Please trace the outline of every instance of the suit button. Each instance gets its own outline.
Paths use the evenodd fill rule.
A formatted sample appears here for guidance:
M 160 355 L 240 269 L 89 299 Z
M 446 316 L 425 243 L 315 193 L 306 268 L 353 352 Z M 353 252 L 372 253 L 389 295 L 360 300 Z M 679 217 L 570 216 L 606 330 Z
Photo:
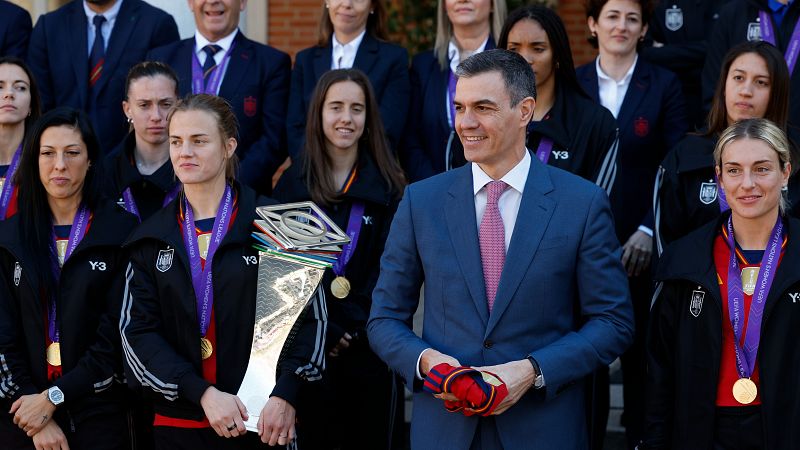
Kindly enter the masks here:
M 483 348 L 489 349 L 493 347 L 493 341 L 489 340 L 486 340 L 483 345 L 485 347 Z

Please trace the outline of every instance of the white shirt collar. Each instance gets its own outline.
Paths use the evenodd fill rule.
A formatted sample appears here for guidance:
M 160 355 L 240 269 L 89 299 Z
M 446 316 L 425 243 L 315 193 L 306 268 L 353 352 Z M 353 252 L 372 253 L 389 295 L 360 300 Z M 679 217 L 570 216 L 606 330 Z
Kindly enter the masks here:
M 595 61 L 596 69 L 599 80 L 600 79 L 612 82 L 619 85 L 626 85 L 630 83 L 634 71 L 638 61 L 638 52 L 635 56 L 634 62 L 626 73 L 622 80 L 618 81 L 615 80 L 606 74 L 602 69 L 600 63 L 600 57 L 598 56 Z
M 232 45 L 235 38 L 238 32 L 238 28 L 233 31 L 233 32 L 226 36 L 215 42 L 210 41 L 198 31 L 195 32 L 195 41 L 196 43 L 195 52 L 199 55 L 204 47 L 209 44 L 215 44 L 220 46 L 223 54 L 224 54 L 229 50 Z
M 336 67 L 338 58 L 342 58 L 342 66 L 346 68 L 351 68 L 353 65 L 357 51 L 366 33 L 366 28 L 354 39 L 346 44 L 341 44 L 336 37 L 335 32 L 332 37 L 332 66 Z
M 526 147 L 522 160 L 500 179 L 521 194 L 523 193 L 532 161 L 529 150 Z M 482 170 L 477 163 L 472 163 L 473 189 L 473 195 L 475 195 L 487 184 L 494 180 Z
M 112 23 L 116 18 L 120 10 L 123 0 L 117 0 L 111 8 L 103 13 L 102 14 L 105 18 L 107 23 Z M 93 26 L 93 18 L 99 14 L 90 9 L 86 1 L 85 0 L 81 3 L 83 3 L 83 7 L 90 26 Z
M 457 66 L 461 63 L 461 53 L 456 43 L 455 44 L 455 39 L 451 39 L 448 45 L 448 59 L 450 63 L 450 71 L 455 74 Z M 469 55 L 480 53 L 484 51 L 488 42 L 489 38 L 487 38 L 480 47 Z

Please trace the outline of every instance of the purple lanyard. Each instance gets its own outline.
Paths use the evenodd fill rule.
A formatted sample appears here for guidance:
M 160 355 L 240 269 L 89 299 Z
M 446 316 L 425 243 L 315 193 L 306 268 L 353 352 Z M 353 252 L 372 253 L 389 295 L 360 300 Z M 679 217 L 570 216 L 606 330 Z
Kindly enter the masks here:
M 744 296 L 742 287 L 741 272 L 738 263 L 732 221 L 732 217 L 728 219 L 727 229 L 728 233 L 727 240 L 730 253 L 727 284 L 729 316 L 733 329 L 735 340 L 734 346 L 738 373 L 741 378 L 749 378 L 752 374 L 755 367 L 760 340 L 761 322 L 767 296 L 773 282 L 781 249 L 783 223 L 779 216 L 772 231 L 769 243 L 763 257 L 754 295 L 752 299 L 747 327 L 745 332 L 743 321 Z M 740 347 L 743 330 L 745 334 L 744 346 Z
M 800 52 L 800 21 L 798 21 L 795 26 L 785 53 L 785 59 L 789 70 L 790 76 L 793 72 Z M 759 12 L 759 24 L 762 40 L 768 42 L 777 48 L 777 42 L 770 16 L 767 12 L 763 10 Z
M 346 233 L 351 241 L 343 247 L 341 254 L 333 266 L 334 273 L 338 276 L 343 276 L 347 264 L 351 258 L 356 248 L 360 233 L 366 205 L 362 202 L 354 202 L 351 207 Z
M 185 214 L 182 228 L 184 232 L 183 236 L 190 262 L 192 281 L 195 294 L 197 315 L 200 321 L 201 336 L 205 336 L 210 323 L 210 312 L 213 306 L 214 299 L 212 273 L 213 256 L 227 232 L 229 219 L 232 214 L 232 191 L 230 186 L 226 185 L 225 191 L 220 202 L 214 224 L 204 267 L 202 266 L 195 226 L 194 216 L 192 208 L 188 201 L 184 197 L 184 206 Z
M 552 139 L 543 136 L 540 141 L 539 145 L 536 151 L 536 156 L 542 163 L 547 164 L 551 154 L 554 143 Z
M 129 187 L 124 190 L 122 194 L 124 205 L 124 209 L 138 218 L 140 223 L 142 220 L 139 211 L 130 187 Z M 166 193 L 162 206 L 163 207 L 167 205 L 177 197 L 182 187 L 182 183 L 177 183 L 171 190 Z
M 448 77 L 447 106 L 449 114 L 449 122 L 452 129 L 455 129 L 455 107 L 454 100 L 456 88 L 458 77 L 450 69 Z
M 729 205 L 727 201 L 725 192 L 721 185 L 720 185 L 718 177 L 715 172 L 714 179 L 717 186 L 718 200 L 720 212 L 724 212 L 730 209 Z
M 207 84 L 204 83 L 203 71 L 196 52 L 193 53 L 192 68 L 192 94 L 204 94 L 217 95 L 221 82 L 222 77 L 229 62 L 235 43 L 232 43 L 222 60 L 220 64 L 216 65 L 213 69 Z
M 12 160 L 7 170 L 5 177 L 5 181 L 3 185 L 2 191 L 0 191 L 0 220 L 6 219 L 5 218 L 13 191 L 13 184 L 12 179 L 18 165 L 22 148 L 22 143 L 20 143 L 12 158 Z
M 88 219 L 90 215 L 88 208 L 84 205 L 81 205 L 78 210 L 73 223 L 70 229 L 70 233 L 64 258 L 64 265 L 85 236 L 88 224 Z M 56 295 L 51 295 L 49 308 L 48 321 L 48 334 L 51 342 L 59 342 L 59 331 L 56 325 Z M 52 267 L 57 284 L 60 277 L 61 271 L 61 267 L 58 261 L 58 253 L 54 228 L 51 232 L 53 246 L 52 251 Z

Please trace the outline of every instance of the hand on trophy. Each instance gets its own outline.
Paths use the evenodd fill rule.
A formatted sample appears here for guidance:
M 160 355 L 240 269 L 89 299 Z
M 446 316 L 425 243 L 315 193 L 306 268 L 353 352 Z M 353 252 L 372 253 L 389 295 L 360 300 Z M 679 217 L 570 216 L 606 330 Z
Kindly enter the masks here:
M 248 416 L 246 408 L 239 398 L 235 395 L 219 391 L 213 386 L 209 386 L 201 397 L 200 402 L 205 414 L 209 421 L 212 427 L 219 436 L 228 438 L 243 435 L 247 432 L 244 423 Z
M 295 439 L 295 416 L 296 412 L 293 406 L 280 397 L 272 396 L 264 407 L 259 418 L 258 425 L 258 431 L 262 442 L 269 444 L 270 446 L 279 445 L 283 446 Z

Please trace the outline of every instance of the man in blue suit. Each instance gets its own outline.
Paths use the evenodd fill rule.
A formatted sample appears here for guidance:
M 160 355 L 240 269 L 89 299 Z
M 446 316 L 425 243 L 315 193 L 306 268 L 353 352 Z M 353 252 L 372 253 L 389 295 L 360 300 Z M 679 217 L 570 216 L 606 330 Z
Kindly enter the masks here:
M 25 58 L 32 27 L 31 17 L 26 10 L 5 0 L 0 0 L 0 57 L 7 56 L 14 56 L 20 58 Z
M 582 378 L 621 355 L 633 338 L 633 315 L 607 197 L 599 187 L 562 170 L 541 164 L 525 147 L 526 128 L 536 103 L 533 71 L 521 56 L 504 50 L 491 50 L 472 56 L 459 65 L 456 93 L 456 129 L 470 164 L 409 186 L 398 209 L 387 241 L 368 325 L 369 340 L 375 352 L 404 377 L 414 394 L 411 440 L 414 449 L 580 449 L 588 446 Z M 419 390 L 427 371 L 441 363 L 478 367 L 498 375 L 506 384 L 509 393 L 489 418 L 447 412 L 441 399 Z M 423 280 L 425 305 L 422 337 L 416 336 L 410 328 Z
M 262 193 L 270 193 L 272 176 L 287 157 L 285 124 L 290 82 L 291 61 L 288 55 L 276 49 L 248 39 L 238 28 L 240 14 L 246 7 L 246 0 L 188 0 L 194 16 L 196 27 L 195 36 L 152 51 L 147 58 L 168 63 L 178 75 L 180 96 L 190 93 L 209 93 L 225 98 L 231 105 L 239 123 L 239 138 L 236 153 L 240 161 L 238 180 Z M 212 59 L 207 55 L 213 53 Z
M 171 15 L 140 0 L 73 0 L 57 10 L 41 16 L 34 27 L 28 52 L 28 62 L 39 86 L 44 111 L 57 106 L 68 106 L 85 110 L 89 115 L 98 137 L 103 152 L 110 152 L 129 131 L 121 105 L 125 95 L 125 83 L 128 72 L 133 65 L 142 61 L 149 50 L 179 39 L 177 27 Z

